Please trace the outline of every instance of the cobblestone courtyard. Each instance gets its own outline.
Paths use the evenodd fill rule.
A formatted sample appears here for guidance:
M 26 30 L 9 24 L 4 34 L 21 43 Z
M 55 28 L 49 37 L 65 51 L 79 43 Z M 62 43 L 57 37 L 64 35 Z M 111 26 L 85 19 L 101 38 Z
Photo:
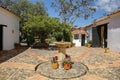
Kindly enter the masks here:
M 100 48 L 96 48 L 78 47 L 74 47 L 72 48 L 68 48 L 67 50 L 67 54 L 69 54 L 71 56 L 72 60 L 76 62 L 80 62 L 84 64 L 88 67 L 89 70 L 88 70 L 87 74 L 83 75 L 84 76 L 68 79 L 52 79 L 44 76 L 35 71 L 36 66 L 41 63 L 43 62 L 50 61 L 51 57 L 55 55 L 58 51 L 56 50 L 50 50 L 38 49 L 24 48 L 17 50 L 4 51 L 0 51 L 0 80 L 120 80 L 120 53 L 110 51 L 110 53 L 104 53 L 104 49 Z

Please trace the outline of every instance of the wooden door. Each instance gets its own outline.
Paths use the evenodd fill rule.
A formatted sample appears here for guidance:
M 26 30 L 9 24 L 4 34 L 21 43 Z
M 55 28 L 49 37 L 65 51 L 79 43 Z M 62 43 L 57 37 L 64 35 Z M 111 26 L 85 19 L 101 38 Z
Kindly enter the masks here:
M 92 30 L 92 47 L 100 47 L 100 28 L 98 27 L 93 27 Z

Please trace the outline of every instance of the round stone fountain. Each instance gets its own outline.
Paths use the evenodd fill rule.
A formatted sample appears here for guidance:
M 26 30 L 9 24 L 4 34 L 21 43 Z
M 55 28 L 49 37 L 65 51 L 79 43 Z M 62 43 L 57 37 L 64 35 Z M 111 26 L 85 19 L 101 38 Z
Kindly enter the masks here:
M 83 64 L 79 62 L 74 62 L 74 64 L 73 64 L 71 69 L 69 70 L 64 70 L 66 69 L 59 67 L 58 69 L 54 69 L 51 67 L 51 63 L 49 60 L 48 62 L 44 62 L 38 65 L 36 72 L 40 73 L 42 75 L 52 79 L 63 79 L 61 80 L 66 79 L 68 79 L 77 78 L 81 76 L 86 74 L 88 70 L 87 66 L 86 66 Z M 61 62 L 60 63 L 61 65 Z
M 58 50 L 58 53 L 56 53 L 58 57 L 58 59 L 59 67 L 57 69 L 53 69 L 51 65 L 51 61 L 44 62 L 40 64 L 39 63 L 36 67 L 36 72 L 37 72 L 44 76 L 48 77 L 52 79 L 63 79 L 61 80 L 66 79 L 76 78 L 86 74 L 87 70 L 88 70 L 87 66 L 79 62 L 75 62 L 72 64 L 72 68 L 68 70 L 65 70 L 62 65 L 62 61 L 65 57 L 66 53 L 66 48 L 70 46 L 72 44 L 69 42 L 56 42 L 55 44 L 58 48 L 59 52 Z
M 62 61 L 62 60 L 65 56 L 66 52 L 66 48 L 70 46 L 72 44 L 70 42 L 66 42 L 62 41 L 63 42 L 55 42 L 55 45 L 58 47 L 58 51 L 57 55 L 58 57 L 58 61 Z

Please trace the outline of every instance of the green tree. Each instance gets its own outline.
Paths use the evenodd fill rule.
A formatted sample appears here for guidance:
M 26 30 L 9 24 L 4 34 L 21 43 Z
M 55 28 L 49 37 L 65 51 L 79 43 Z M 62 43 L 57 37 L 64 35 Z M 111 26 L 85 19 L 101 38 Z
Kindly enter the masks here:
M 31 44 L 35 41 L 34 37 L 38 36 L 42 43 L 45 43 L 45 39 L 51 37 L 49 36 L 55 37 L 59 42 L 62 38 L 63 39 L 66 41 L 70 41 L 69 35 L 70 37 L 70 31 L 71 29 L 69 25 L 65 23 L 61 23 L 59 19 L 57 18 L 53 18 L 49 17 L 46 11 L 46 9 L 43 3 L 44 2 L 37 2 L 33 4 L 34 3 L 31 3 L 27 0 L 13 0 L 15 1 L 14 4 L 10 5 L 10 3 L 8 2 L 9 4 L 7 5 L 4 4 L 4 6 L 8 6 L 5 8 L 8 8 L 18 15 L 19 15 L 21 19 L 20 30 L 22 34 L 21 37 L 21 39 L 26 39 L 29 46 Z M 14 1 L 12 0 L 7 0 L 10 1 Z M 1 1 L 3 2 L 5 0 Z M 11 7 L 8 7 L 9 6 Z
M 25 31 L 23 32 L 27 34 L 23 36 L 28 37 L 27 39 L 29 40 L 29 38 L 34 38 L 34 36 L 38 36 L 40 38 L 41 42 L 41 43 L 45 43 L 45 39 L 49 37 L 48 36 L 53 34 L 55 31 L 60 22 L 59 19 L 55 18 L 51 18 L 48 16 L 44 16 L 37 14 L 36 15 L 32 16 L 34 15 L 29 15 L 28 20 L 25 22 L 24 27 L 22 31 Z M 28 35 L 33 34 L 32 37 Z
M 41 42 L 41 43 L 45 43 L 45 39 L 49 38 L 49 35 L 51 38 L 51 36 L 56 38 L 57 41 L 61 41 L 59 40 L 64 39 L 66 41 L 71 41 L 71 27 L 70 25 L 65 23 L 61 23 L 59 19 L 57 18 L 52 18 L 48 16 L 44 16 L 37 14 L 36 15 L 32 16 L 34 15 L 29 15 L 29 17 L 27 21 L 28 22 L 25 22 L 24 26 L 25 26 L 22 31 L 27 34 L 25 35 L 24 36 L 28 39 L 29 44 L 30 43 L 32 42 L 29 42 L 31 40 L 31 41 L 34 40 L 34 37 L 37 36 L 40 38 Z M 30 39 L 31 37 L 32 39 Z M 33 35 L 30 35 L 31 34 Z
M 13 5 L 14 4 L 19 0 L 0 0 L 0 6 L 7 8 L 7 9 L 11 9 L 11 8 Z
M 33 43 L 34 41 L 34 37 L 36 32 L 39 32 L 34 30 L 39 30 L 35 28 L 36 26 L 37 25 L 30 25 L 26 27 L 26 22 L 29 22 L 31 24 L 32 23 L 33 24 L 33 21 L 31 21 L 28 19 L 35 17 L 35 16 L 38 17 L 35 15 L 40 15 L 45 16 L 43 15 L 48 15 L 46 11 L 46 9 L 43 3 L 44 2 L 37 2 L 33 4 L 34 3 L 31 3 L 27 0 L 19 0 L 17 3 L 12 6 L 11 10 L 15 12 L 14 13 L 18 14 L 21 18 L 21 25 L 20 30 L 22 34 L 21 39 L 22 40 L 23 39 L 27 39 L 27 41 L 28 45 Z M 36 22 L 34 24 L 38 23 L 36 19 L 34 22 Z M 31 17 L 32 16 L 34 17 Z
M 64 22 L 63 22 L 61 23 L 60 23 L 53 34 L 53 35 L 56 39 L 58 41 L 62 41 L 60 40 L 64 39 L 64 41 L 70 41 L 71 43 L 71 36 L 72 38 L 71 33 L 71 25 Z
M 63 22 L 67 22 L 74 23 L 75 20 L 80 17 L 84 17 L 86 20 L 92 13 L 93 15 L 93 11 L 94 13 L 96 9 L 93 7 L 94 1 L 95 0 L 54 0 L 54 2 L 52 2 L 52 7 L 55 8 L 56 11 L 60 13 L 59 14 L 61 17 L 63 21 Z

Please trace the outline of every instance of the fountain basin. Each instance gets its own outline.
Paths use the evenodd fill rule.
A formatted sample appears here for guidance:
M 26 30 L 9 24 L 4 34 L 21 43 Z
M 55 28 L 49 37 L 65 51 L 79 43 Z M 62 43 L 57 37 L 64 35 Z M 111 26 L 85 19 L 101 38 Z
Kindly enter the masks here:
M 55 45 L 59 48 L 65 48 L 71 45 L 71 43 L 69 42 L 55 42 Z
M 57 69 L 53 69 L 51 66 L 51 62 L 44 62 L 40 64 L 39 64 L 36 71 L 37 72 L 42 75 L 48 77 L 52 79 L 67 79 L 76 78 L 82 76 L 86 74 L 88 70 L 87 66 L 82 63 L 78 62 L 74 62 L 74 64 L 73 64 L 71 69 L 70 70 L 66 70 L 62 67 L 61 66 Z M 60 65 L 62 62 L 59 62 Z

